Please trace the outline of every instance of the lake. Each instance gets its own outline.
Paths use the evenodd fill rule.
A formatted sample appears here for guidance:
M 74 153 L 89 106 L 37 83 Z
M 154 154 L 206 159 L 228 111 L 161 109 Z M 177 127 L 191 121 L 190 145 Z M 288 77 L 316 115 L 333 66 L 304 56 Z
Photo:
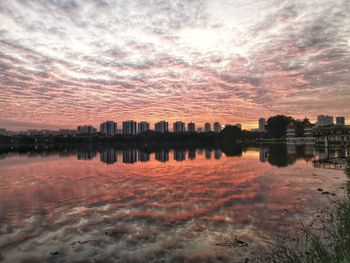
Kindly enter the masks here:
M 0 261 L 7 262 L 236 262 L 253 259 L 280 234 L 293 236 L 301 229 L 299 220 L 307 224 L 316 218 L 322 209 L 332 206 L 345 195 L 344 186 L 347 178 L 341 169 L 330 169 L 326 166 L 316 166 L 313 160 L 330 157 L 349 156 L 349 150 L 333 149 L 329 150 L 279 145 L 260 147 L 244 147 L 233 145 L 224 148 L 158 148 L 154 150 L 133 148 L 95 147 L 90 146 L 56 150 L 49 149 L 15 152 L 5 152 L 0 155 Z M 330 194 L 322 194 L 319 187 Z

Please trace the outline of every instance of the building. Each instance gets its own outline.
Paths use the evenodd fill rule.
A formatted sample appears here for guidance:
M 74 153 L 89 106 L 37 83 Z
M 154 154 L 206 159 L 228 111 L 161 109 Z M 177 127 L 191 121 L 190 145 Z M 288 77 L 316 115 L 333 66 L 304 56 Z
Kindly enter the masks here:
M 219 122 L 215 122 L 214 125 L 214 132 L 217 133 L 221 132 L 222 128 L 221 124 Z
M 167 133 L 169 130 L 168 126 L 168 122 L 164 121 L 159 121 L 161 122 L 157 122 L 155 125 L 155 130 L 156 132 Z
M 315 127 L 312 131 L 314 139 L 315 137 L 315 142 L 317 146 L 330 147 L 337 147 L 350 146 L 350 126 L 348 125 L 336 125 L 334 126 L 319 126 Z
M 185 129 L 185 123 L 180 121 L 177 121 L 173 123 L 173 132 L 175 133 L 179 133 L 187 131 Z
M 142 121 L 138 123 L 138 133 L 142 133 L 150 130 L 150 124 L 148 122 Z
M 190 132 L 195 132 L 196 131 L 195 124 L 196 123 L 191 122 L 189 123 L 188 123 L 187 127 L 187 131 Z
M 336 117 L 336 125 L 345 125 L 345 117 L 341 116 L 337 116 L 339 117 Z
M 260 118 L 258 122 L 259 122 L 259 132 L 266 132 L 266 122 L 265 118 Z
M 97 133 L 97 129 L 95 128 L 91 125 L 84 125 L 82 126 L 78 126 L 77 129 L 77 134 L 81 135 L 86 134 L 95 134 Z
M 161 162 L 165 162 L 169 161 L 169 150 L 162 150 L 158 152 L 155 152 L 155 159 Z
M 69 129 L 59 129 L 58 134 L 61 135 L 66 136 L 70 135 L 74 135 L 75 134 L 75 130 Z
M 105 122 L 100 124 L 100 131 L 102 135 L 107 136 L 115 136 L 117 133 L 117 123 L 116 123 L 112 121 L 107 121 Z
M 289 124 L 287 127 L 286 131 L 287 143 L 288 141 L 289 140 L 294 139 L 296 136 L 296 128 L 294 124 Z M 260 129 L 259 130 L 260 132 Z
M 205 123 L 204 128 L 204 132 L 211 132 L 211 124 L 209 123 Z
M 235 126 L 239 128 L 241 131 L 242 129 L 242 125 L 239 123 L 238 122 Z
M 197 131 L 198 133 L 202 133 L 203 132 L 203 128 L 199 127 L 198 126 Z
M 317 120 L 317 126 L 324 126 L 333 125 L 333 116 L 323 115 L 318 115 Z
M 126 135 L 136 135 L 137 133 L 137 123 L 135 121 L 131 120 L 127 121 L 124 121 L 123 124 L 123 134 Z
M 5 129 L 0 129 L 0 135 L 7 136 L 8 134 L 7 130 Z
M 294 124 L 290 124 L 287 126 L 286 135 L 287 145 L 312 145 L 315 143 L 315 139 L 313 136 L 313 126 L 311 125 L 305 127 L 302 136 L 297 137 L 296 128 Z

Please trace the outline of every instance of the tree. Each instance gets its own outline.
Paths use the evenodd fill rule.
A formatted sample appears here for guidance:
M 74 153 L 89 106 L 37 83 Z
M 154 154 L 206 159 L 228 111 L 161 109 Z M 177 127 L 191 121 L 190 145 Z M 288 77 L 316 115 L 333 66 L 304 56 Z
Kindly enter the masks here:
M 220 133 L 221 140 L 222 139 L 226 141 L 236 141 L 237 139 L 242 137 L 242 130 L 236 126 L 226 126 Z
M 285 136 L 286 134 L 286 129 L 289 124 L 293 121 L 293 118 L 282 115 L 277 115 L 269 118 L 267 122 L 267 130 L 270 137 L 275 138 L 280 138 Z

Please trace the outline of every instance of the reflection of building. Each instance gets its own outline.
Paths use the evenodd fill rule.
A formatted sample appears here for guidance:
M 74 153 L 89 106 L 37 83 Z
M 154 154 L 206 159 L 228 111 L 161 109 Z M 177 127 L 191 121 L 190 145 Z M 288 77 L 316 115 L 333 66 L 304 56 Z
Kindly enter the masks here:
M 205 158 L 207 159 L 211 159 L 211 154 L 212 154 L 211 150 L 207 149 L 205 149 Z
M 161 162 L 165 162 L 169 161 L 169 150 L 162 150 L 160 151 L 155 153 L 155 159 Z
M 95 128 L 91 125 L 85 125 L 81 126 L 78 126 L 77 129 L 77 134 L 81 134 L 79 135 L 86 134 L 95 134 L 97 133 L 97 129 Z
M 116 123 L 112 121 L 107 121 L 105 122 L 100 124 L 100 131 L 102 135 L 107 136 L 115 136 L 117 132 L 117 123 Z
M 268 150 L 269 152 L 268 148 L 262 147 L 259 150 L 259 158 L 260 162 L 266 162 L 266 161 L 268 157 Z
M 317 126 L 325 126 L 332 125 L 333 123 L 333 116 L 323 115 L 318 115 L 317 120 Z
M 179 161 L 181 161 L 185 160 L 186 156 L 186 150 L 181 149 L 179 150 L 174 150 L 174 160 Z
M 215 149 L 214 152 L 214 158 L 218 160 L 221 159 L 222 155 L 222 151 L 219 149 Z
M 265 118 L 260 118 L 258 122 L 259 122 L 259 129 L 258 127 L 259 132 L 266 132 L 266 122 Z
M 187 128 L 188 126 L 187 131 L 190 132 L 195 132 L 196 131 L 195 127 L 195 123 L 191 122 L 189 124 L 188 122 Z
M 123 163 L 133 163 L 137 162 L 137 149 L 125 149 L 127 150 L 123 150 Z
M 188 157 L 190 160 L 194 160 L 196 157 L 196 150 L 194 149 L 189 149 L 188 152 Z
M 185 123 L 180 121 L 177 121 L 173 123 L 173 131 L 174 133 L 178 133 L 185 132 Z
M 165 133 L 169 131 L 168 126 L 168 122 L 164 121 L 159 121 L 161 122 L 157 122 L 155 125 L 155 131 L 158 132 Z
M 341 116 L 337 116 L 339 117 L 336 117 L 336 125 L 345 125 L 345 117 Z
M 77 159 L 80 160 L 92 160 L 95 156 L 96 158 L 97 153 L 98 152 L 90 150 L 86 150 L 84 151 L 78 151 L 77 154 Z
M 141 162 L 146 162 L 150 160 L 150 153 L 143 151 L 139 150 L 138 153 L 138 160 Z
M 204 127 L 204 131 L 206 132 L 210 132 L 211 130 L 211 124 L 209 123 L 205 123 Z
M 221 124 L 219 122 L 215 122 L 214 125 L 214 132 L 217 133 L 221 132 L 222 128 Z
M 136 135 L 137 131 L 136 132 L 137 127 L 136 127 L 137 125 L 135 121 L 131 120 L 129 121 L 124 121 L 123 124 L 123 134 L 126 135 Z
M 115 149 L 113 148 L 104 148 L 100 153 L 100 158 L 101 162 L 108 164 L 115 164 L 113 163 L 117 162 L 117 153 Z
M 150 124 L 148 122 L 142 121 L 138 123 L 138 133 L 142 133 L 148 131 L 149 131 L 150 127 Z

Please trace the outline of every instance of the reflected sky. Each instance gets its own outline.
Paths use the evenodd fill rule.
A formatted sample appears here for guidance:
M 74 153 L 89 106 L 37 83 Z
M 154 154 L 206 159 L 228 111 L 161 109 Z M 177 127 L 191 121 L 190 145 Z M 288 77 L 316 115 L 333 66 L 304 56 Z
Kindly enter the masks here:
M 321 208 L 342 197 L 342 187 L 346 178 L 341 170 L 320 169 L 313 166 L 312 160 L 321 156 L 350 154 L 347 150 L 326 152 L 308 148 L 290 148 L 274 146 L 267 148 L 208 149 L 202 148 L 156 149 L 116 149 L 112 147 L 39 152 L 13 153 L 2 154 L 0 161 L 0 251 L 4 262 L 81 262 L 210 262 L 230 262 L 247 257 L 255 258 L 254 252 L 266 246 L 276 233 L 295 233 L 299 228 L 299 219 L 308 224 Z M 248 243 L 248 247 L 226 246 L 236 237 Z M 322 195 L 316 188 L 322 188 L 337 195 Z M 49 254 L 58 251 L 57 255 Z

